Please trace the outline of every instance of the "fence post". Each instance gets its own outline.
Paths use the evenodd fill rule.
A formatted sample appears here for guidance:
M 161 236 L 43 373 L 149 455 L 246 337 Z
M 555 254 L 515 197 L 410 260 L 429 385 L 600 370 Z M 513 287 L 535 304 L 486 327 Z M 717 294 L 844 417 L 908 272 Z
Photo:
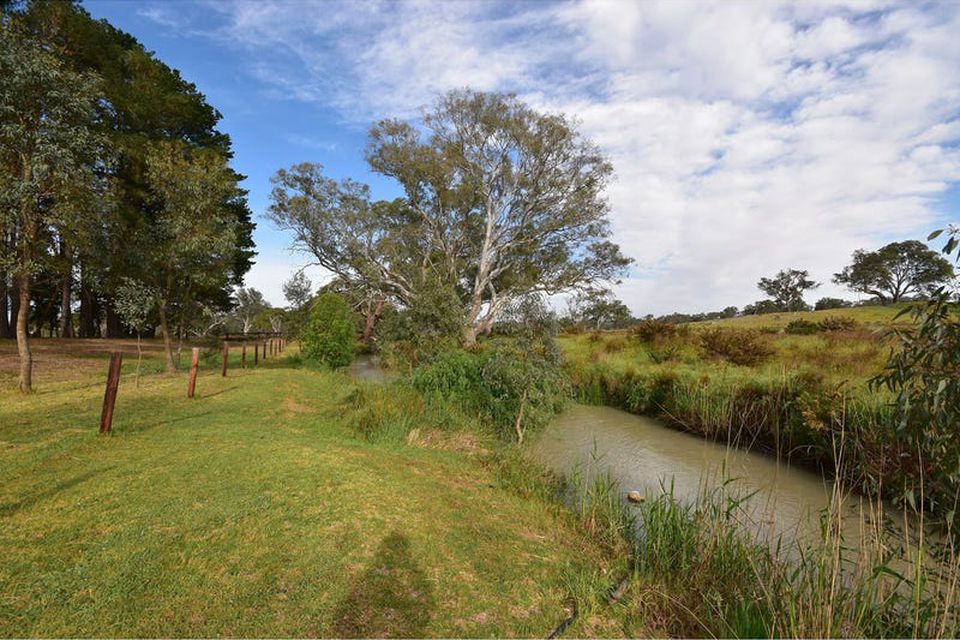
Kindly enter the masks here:
M 259 359 L 259 345 L 257 341 L 254 341 L 254 366 L 258 365 Z
M 244 341 L 241 348 L 241 368 L 244 369 L 246 368 L 246 342 Z
M 189 374 L 188 388 L 187 392 L 188 398 L 193 398 L 195 393 L 199 362 L 199 354 L 200 350 L 197 346 L 192 349 L 191 362 Z
M 267 342 L 263 340 L 263 360 L 266 361 L 267 359 Z
M 229 352 L 229 343 L 225 340 L 223 346 L 222 371 L 222 376 L 226 377 L 227 373 Z
M 111 353 L 108 371 L 108 375 L 99 429 L 100 433 L 107 433 L 111 431 L 112 427 L 112 421 L 120 377 L 122 358 L 122 352 L 116 351 Z

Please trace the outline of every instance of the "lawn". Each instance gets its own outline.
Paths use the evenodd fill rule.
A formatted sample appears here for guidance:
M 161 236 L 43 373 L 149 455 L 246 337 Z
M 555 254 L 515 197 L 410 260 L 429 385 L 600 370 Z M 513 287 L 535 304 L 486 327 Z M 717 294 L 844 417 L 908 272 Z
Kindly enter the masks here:
M 551 501 L 521 496 L 503 484 L 476 437 L 419 438 L 424 444 L 370 443 L 352 429 L 350 401 L 361 383 L 346 375 L 290 367 L 277 358 L 256 369 L 233 368 L 225 379 L 212 363 L 201 373 L 195 399 L 185 398 L 186 377 L 148 374 L 135 386 L 129 356 L 124 365 L 112 435 L 96 434 L 107 361 L 98 353 L 68 354 L 56 368 L 52 351 L 48 369 L 38 371 L 36 394 L 21 397 L 5 378 L 0 405 L 0 636 L 544 636 L 564 617 L 564 603 L 576 585 L 608 584 L 624 563 L 584 534 L 571 513 Z M 578 619 L 569 634 L 624 633 L 611 620 L 595 616 Z M 156 354 L 151 354 L 146 370 L 157 369 Z

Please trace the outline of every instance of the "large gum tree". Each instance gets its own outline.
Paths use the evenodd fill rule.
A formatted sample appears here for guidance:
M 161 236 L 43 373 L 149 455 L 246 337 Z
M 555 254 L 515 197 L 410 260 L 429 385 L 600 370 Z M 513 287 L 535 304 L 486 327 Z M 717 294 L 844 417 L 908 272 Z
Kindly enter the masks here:
M 630 262 L 609 239 L 608 205 L 603 193 L 613 169 L 605 155 L 579 132 L 574 122 L 563 115 L 538 112 L 512 95 L 458 90 L 442 96 L 417 125 L 396 120 L 383 120 L 372 128 L 366 156 L 372 169 L 397 180 L 405 191 L 408 206 L 415 213 L 422 258 L 430 262 L 430 273 L 441 276 L 460 293 L 464 306 L 464 343 L 473 345 L 479 333 L 488 331 L 504 308 L 519 297 L 536 293 L 553 294 L 620 277 Z

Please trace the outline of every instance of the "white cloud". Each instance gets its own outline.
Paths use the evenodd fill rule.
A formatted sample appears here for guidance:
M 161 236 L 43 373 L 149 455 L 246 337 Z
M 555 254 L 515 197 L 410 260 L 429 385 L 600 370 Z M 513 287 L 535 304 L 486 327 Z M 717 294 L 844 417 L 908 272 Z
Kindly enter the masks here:
M 288 305 L 283 294 L 282 285 L 301 269 L 312 283 L 313 292 L 333 278 L 331 274 L 318 266 L 305 266 L 309 261 L 301 256 L 293 256 L 286 252 L 266 258 L 258 257 L 250 271 L 245 275 L 244 286 L 254 288 L 260 291 L 268 302 L 275 307 L 284 307 Z
M 324 4 L 312 15 L 302 5 L 276 2 L 212 4 L 225 21 L 215 36 L 247 52 L 246 64 L 259 81 L 290 98 L 336 108 L 346 122 L 365 122 L 383 116 L 411 116 L 440 92 L 457 87 L 514 91 L 539 108 L 566 112 L 580 119 L 584 131 L 611 155 L 618 177 L 609 190 L 616 239 L 638 262 L 637 273 L 618 289 L 635 313 L 714 309 L 757 299 L 756 279 L 785 267 L 808 268 L 816 279 L 827 281 L 856 248 L 923 234 L 934 222 L 936 201 L 960 176 L 960 6 L 878 2 L 638 2 L 587 0 L 557 4 L 409 3 Z M 827 284 L 816 295 L 839 293 Z

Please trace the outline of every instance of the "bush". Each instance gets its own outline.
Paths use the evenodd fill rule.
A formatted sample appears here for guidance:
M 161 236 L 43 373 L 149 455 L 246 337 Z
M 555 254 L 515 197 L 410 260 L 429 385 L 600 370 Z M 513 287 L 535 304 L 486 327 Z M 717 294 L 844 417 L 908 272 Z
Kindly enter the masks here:
M 307 361 L 316 362 L 332 368 L 339 368 L 349 365 L 354 357 L 356 334 L 356 319 L 344 298 L 336 293 L 328 292 L 320 296 L 313 305 L 310 312 L 310 318 L 302 339 L 302 355 Z
M 837 316 L 830 316 L 823 319 L 819 322 L 820 329 L 825 332 L 844 331 L 851 331 L 859 328 L 859 323 L 852 318 Z
M 677 332 L 677 325 L 673 323 L 668 322 L 658 319 L 646 319 L 638 322 L 632 327 L 632 332 L 635 337 L 642 342 L 648 344 L 653 342 L 658 339 L 673 337 Z
M 743 366 L 756 366 L 770 357 L 773 351 L 766 341 L 764 341 L 760 333 L 753 330 L 712 328 L 701 333 L 701 347 L 706 355 L 723 359 L 735 364 Z
M 785 328 L 785 333 L 796 335 L 811 335 L 819 332 L 821 327 L 817 323 L 801 319 L 790 321 Z
M 818 300 L 815 304 L 814 310 L 827 310 L 832 309 L 847 308 L 852 306 L 851 302 L 837 298 L 825 297 Z
M 452 350 L 437 356 L 431 364 L 418 368 L 413 375 L 413 386 L 421 392 L 434 393 L 456 401 L 492 424 L 503 434 L 514 432 L 520 442 L 528 428 L 543 426 L 549 418 L 561 408 L 566 397 L 568 383 L 561 366 L 561 357 L 552 340 L 519 338 L 499 342 L 491 350 L 475 352 Z

